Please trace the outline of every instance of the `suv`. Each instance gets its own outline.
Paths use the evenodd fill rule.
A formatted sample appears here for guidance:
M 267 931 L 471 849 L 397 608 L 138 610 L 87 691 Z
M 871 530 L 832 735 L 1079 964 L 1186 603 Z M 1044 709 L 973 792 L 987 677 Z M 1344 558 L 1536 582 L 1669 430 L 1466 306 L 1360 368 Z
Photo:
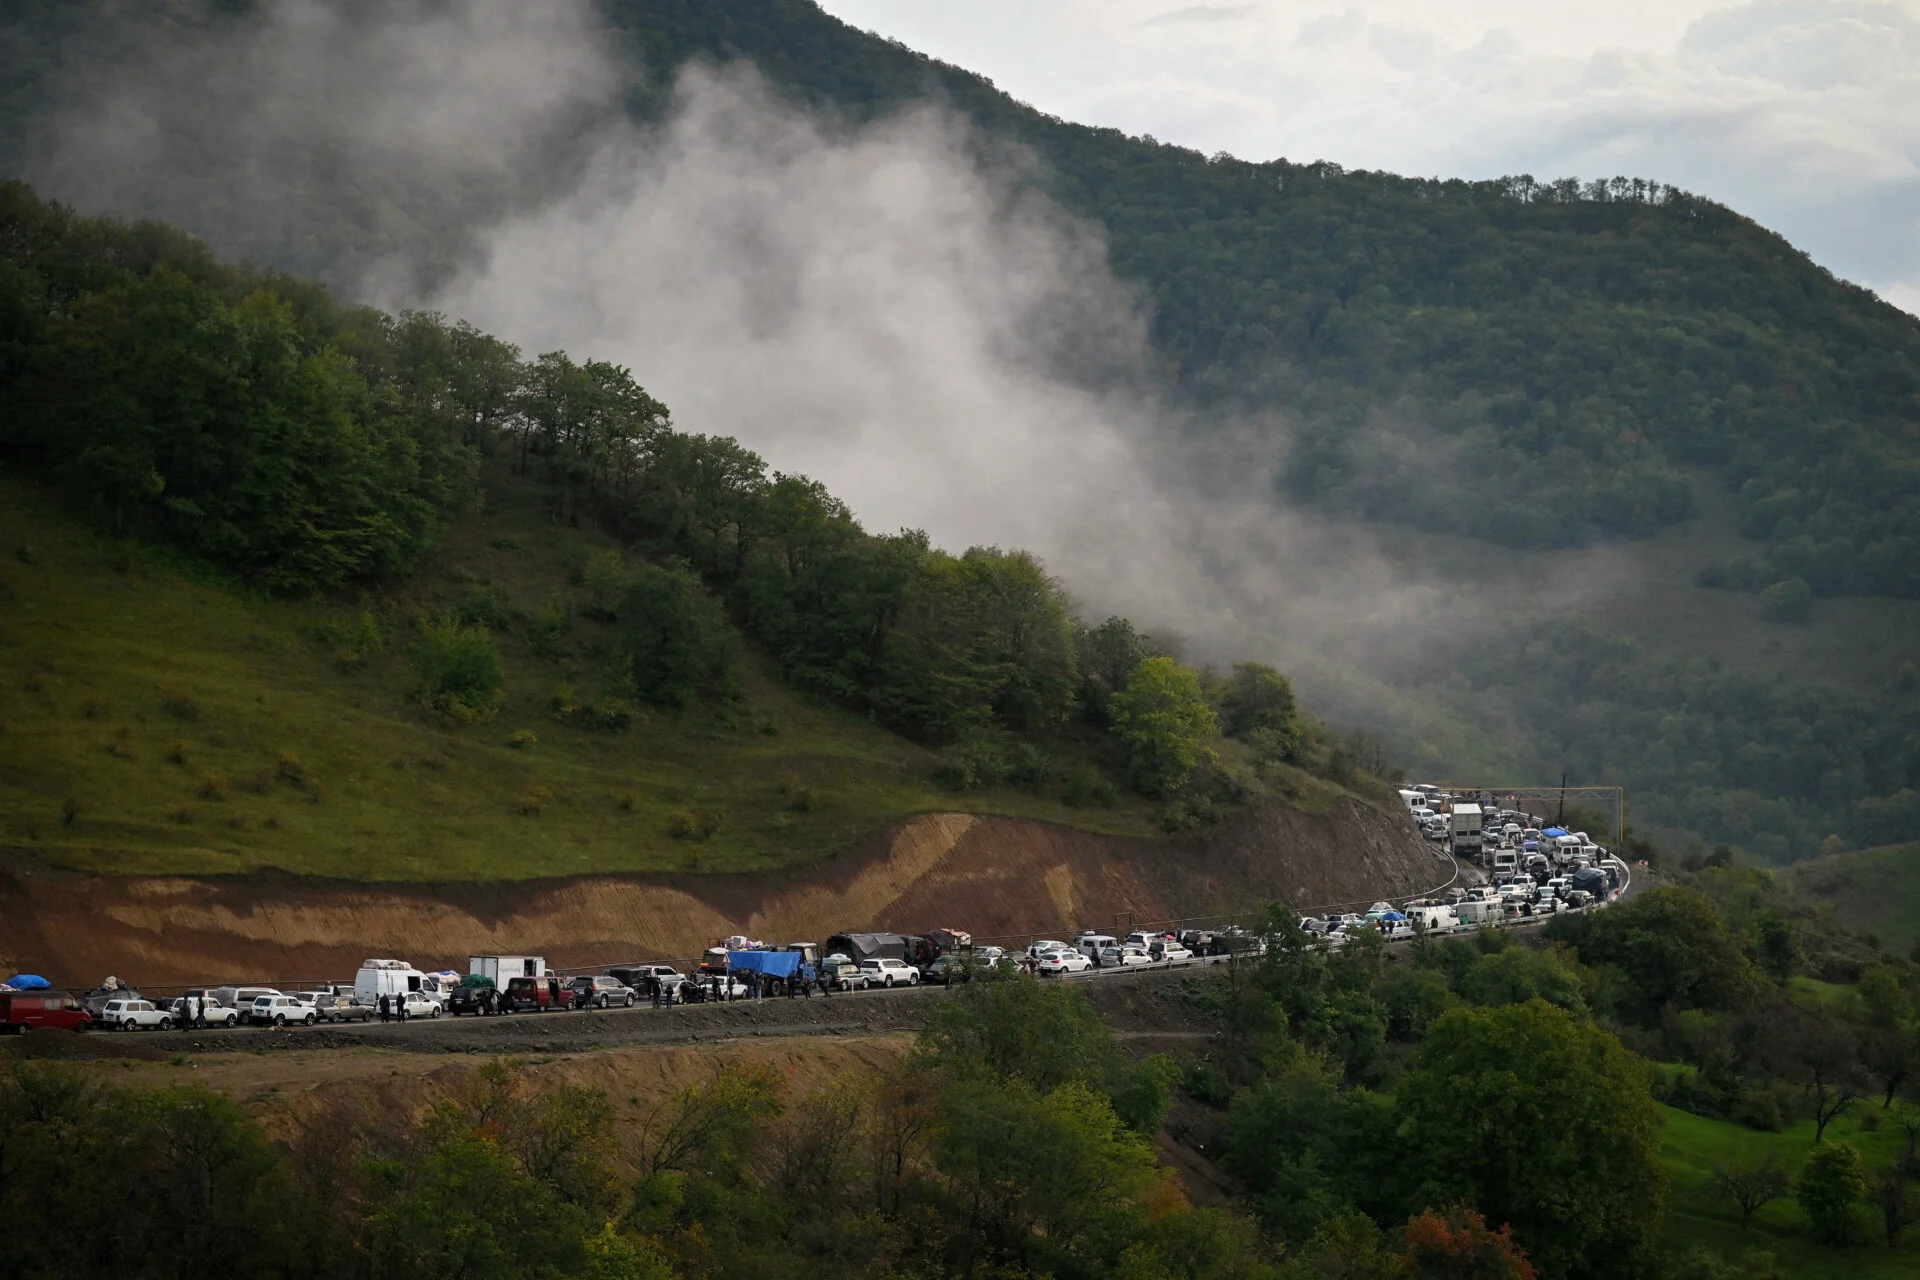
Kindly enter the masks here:
M 1040 953 L 1036 961 L 1037 973 L 1061 975 L 1082 971 L 1092 967 L 1092 961 L 1082 953 L 1062 945 Z
M 169 1003 L 168 1010 L 178 1024 L 186 1028 L 190 1021 L 187 1003 L 190 997 L 199 1002 L 197 1013 L 201 1023 L 207 1027 L 232 1027 L 237 1024 L 240 1014 L 238 1010 L 224 1006 L 216 1000 L 212 993 L 196 989 Z
M 879 985 L 889 988 L 898 985 L 917 985 L 920 980 L 919 972 L 902 960 L 890 958 L 865 959 L 859 965 L 868 985 Z
M 172 1016 L 144 998 L 132 997 L 109 1000 L 104 1004 L 100 1022 L 121 1031 L 132 1031 L 144 1029 L 170 1029 L 173 1024 Z
M 620 979 L 611 975 L 583 976 L 572 979 L 575 1007 L 596 1006 L 603 1009 L 615 1004 L 630 1008 L 635 1003 L 636 992 Z
M 278 1027 L 283 1027 L 293 1021 L 310 1027 L 318 1020 L 318 1012 L 313 1004 L 293 995 L 275 994 L 255 997 L 249 1016 L 251 1022 Z
M 655 979 L 662 988 L 674 987 L 686 980 L 684 975 L 670 965 L 658 964 L 640 964 L 642 965 L 610 967 L 608 971 L 609 975 L 619 980 L 638 993 L 646 991 L 649 977 Z
M 869 985 L 868 976 L 856 962 L 844 954 L 834 954 L 822 961 L 818 970 L 821 983 L 826 990 L 840 989 L 844 991 L 863 990 Z

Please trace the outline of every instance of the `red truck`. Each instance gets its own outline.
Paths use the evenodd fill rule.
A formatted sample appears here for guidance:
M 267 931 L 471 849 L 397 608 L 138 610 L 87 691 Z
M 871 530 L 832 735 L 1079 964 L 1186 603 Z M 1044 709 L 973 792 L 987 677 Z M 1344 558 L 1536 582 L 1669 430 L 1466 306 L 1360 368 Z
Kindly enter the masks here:
M 56 993 L 32 993 L 0 992 L 0 1027 L 12 1034 L 25 1034 L 32 1030 L 47 1028 L 87 1031 L 95 1025 L 91 1016 L 72 996 Z

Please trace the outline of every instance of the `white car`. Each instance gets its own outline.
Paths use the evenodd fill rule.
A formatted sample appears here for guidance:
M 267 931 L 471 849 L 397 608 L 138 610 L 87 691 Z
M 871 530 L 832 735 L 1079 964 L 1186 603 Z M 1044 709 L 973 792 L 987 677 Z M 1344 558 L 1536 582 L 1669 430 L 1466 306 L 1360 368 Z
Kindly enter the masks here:
M 1194 958 L 1191 950 L 1176 941 L 1164 941 L 1149 948 L 1149 954 L 1152 959 L 1163 962 L 1185 961 Z
M 396 997 L 396 1001 L 407 1017 L 412 1018 L 424 1017 L 435 1018 L 441 1016 L 442 1008 L 440 1002 L 425 992 L 408 992 Z
M 198 997 L 201 1003 L 199 1017 L 207 1027 L 234 1027 L 239 1018 L 238 1010 L 220 1005 L 212 997 Z M 185 1008 L 186 996 L 174 1000 L 167 1010 L 178 1024 L 184 1025 L 188 1015 Z
M 100 1020 L 106 1025 L 122 1031 L 134 1031 L 144 1029 L 170 1029 L 174 1024 L 171 1014 L 142 998 L 121 998 L 108 1001 L 103 1008 Z
M 296 996 L 280 994 L 276 995 L 263 995 L 256 997 L 248 1018 L 252 1023 L 282 1027 L 292 1022 L 310 1026 L 318 1020 L 317 1009 L 313 1004 Z
M 1092 961 L 1082 953 L 1062 945 L 1039 953 L 1036 963 L 1038 973 L 1061 975 L 1083 971 L 1092 968 Z
M 876 985 L 890 988 L 897 985 L 918 985 L 920 978 L 918 971 L 902 960 L 889 958 L 876 958 L 861 961 L 860 968 L 869 986 Z
M 1103 948 L 1100 954 L 1099 964 L 1104 968 L 1118 968 L 1151 963 L 1151 958 L 1145 950 L 1135 946 L 1121 946 L 1116 945 Z
M 1069 944 L 1056 940 L 1038 940 L 1029 946 L 1027 953 L 1030 957 L 1039 958 L 1049 951 L 1070 949 Z

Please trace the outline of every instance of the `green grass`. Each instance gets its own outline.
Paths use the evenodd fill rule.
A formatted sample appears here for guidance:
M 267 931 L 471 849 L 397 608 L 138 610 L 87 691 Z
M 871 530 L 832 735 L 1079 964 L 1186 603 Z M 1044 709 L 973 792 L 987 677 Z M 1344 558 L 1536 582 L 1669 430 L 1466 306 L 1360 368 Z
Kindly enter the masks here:
M 1809 1236 L 1807 1220 L 1790 1194 L 1762 1208 L 1742 1232 L 1737 1207 L 1714 1190 L 1713 1166 L 1738 1161 L 1760 1161 L 1770 1152 L 1796 1178 L 1813 1146 L 1813 1127 L 1810 1121 L 1773 1135 L 1663 1107 L 1665 1126 L 1660 1157 L 1672 1183 L 1666 1234 L 1670 1245 L 1702 1244 L 1732 1262 L 1752 1248 L 1771 1252 L 1789 1276 L 1845 1278 L 1849 1280 L 1909 1280 L 1920 1273 L 1920 1229 L 1909 1229 L 1898 1252 L 1885 1248 L 1877 1211 L 1862 1210 L 1853 1248 L 1837 1249 L 1816 1242 Z M 1876 1103 L 1828 1125 L 1826 1141 L 1848 1143 L 1858 1148 L 1872 1169 L 1888 1166 L 1900 1153 L 1905 1140 L 1901 1128 L 1889 1121 L 1872 1130 L 1864 1126 L 1882 1114 Z
M 1797 891 L 1806 896 L 1832 904 L 1836 917 L 1849 928 L 1876 936 L 1890 952 L 1905 955 L 1920 938 L 1920 842 L 1851 852 L 1813 859 L 1794 866 L 1786 872 Z
M 416 706 L 406 654 L 414 619 L 476 591 L 498 592 L 521 619 L 570 601 L 567 573 L 593 539 L 538 514 L 534 494 L 502 487 L 489 514 L 455 529 L 431 565 L 399 587 L 347 601 L 268 601 L 65 516 L 50 493 L 0 476 L 0 842 L 66 868 L 117 874 L 223 873 L 263 867 L 358 880 L 480 880 L 639 870 L 745 871 L 803 863 L 844 851 L 914 812 L 963 809 L 1034 817 L 1117 834 L 1151 834 L 1155 808 L 1136 798 L 1102 810 L 1008 789 L 958 795 L 933 783 L 935 755 L 845 710 L 786 690 L 749 649 L 738 702 L 681 714 L 642 710 L 626 732 L 606 733 L 560 721 L 548 704 L 562 682 L 590 697 L 607 686 L 604 625 L 577 617 L 556 641 L 540 643 L 518 622 L 500 636 L 507 686 L 496 718 L 464 727 Z M 367 610 L 381 619 L 388 646 L 357 666 L 339 662 L 340 644 L 316 640 L 316 627 L 356 621 Z

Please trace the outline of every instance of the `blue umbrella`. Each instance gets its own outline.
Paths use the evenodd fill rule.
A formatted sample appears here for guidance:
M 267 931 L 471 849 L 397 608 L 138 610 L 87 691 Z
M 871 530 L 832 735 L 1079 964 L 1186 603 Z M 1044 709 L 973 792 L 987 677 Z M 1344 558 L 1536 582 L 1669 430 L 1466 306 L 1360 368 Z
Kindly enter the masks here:
M 22 974 L 14 977 L 6 984 L 18 990 L 44 990 L 50 988 L 52 984 L 43 977 L 31 974 Z
M 1543 834 L 1548 837 L 1554 838 L 1563 837 L 1569 835 L 1570 833 L 1558 827 L 1552 827 L 1545 830 Z

